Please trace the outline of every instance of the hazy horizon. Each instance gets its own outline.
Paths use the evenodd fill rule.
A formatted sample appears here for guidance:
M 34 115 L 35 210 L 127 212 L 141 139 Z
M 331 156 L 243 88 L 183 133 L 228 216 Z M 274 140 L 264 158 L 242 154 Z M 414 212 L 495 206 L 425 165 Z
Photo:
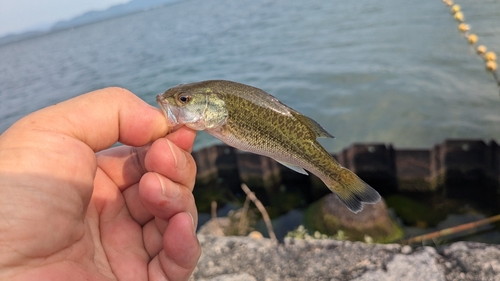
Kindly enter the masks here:
M 92 0 L 81 2 L 70 2 L 62 0 L 45 0 L 34 2 L 27 0 L 12 1 L 0 0 L 0 37 L 4 37 L 10 35 L 14 35 L 32 31 L 44 31 L 49 29 L 56 23 L 60 21 L 72 19 L 90 11 L 96 11 L 105 10 L 115 5 L 126 3 L 132 0 Z

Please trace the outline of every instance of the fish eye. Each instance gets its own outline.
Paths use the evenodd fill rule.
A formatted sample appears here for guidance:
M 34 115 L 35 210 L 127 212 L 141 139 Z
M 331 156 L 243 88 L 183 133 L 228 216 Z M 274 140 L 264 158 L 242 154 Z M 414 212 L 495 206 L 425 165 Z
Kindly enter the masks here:
M 191 96 L 189 94 L 183 93 L 179 95 L 178 96 L 177 98 L 179 102 L 183 104 L 187 103 L 191 100 Z

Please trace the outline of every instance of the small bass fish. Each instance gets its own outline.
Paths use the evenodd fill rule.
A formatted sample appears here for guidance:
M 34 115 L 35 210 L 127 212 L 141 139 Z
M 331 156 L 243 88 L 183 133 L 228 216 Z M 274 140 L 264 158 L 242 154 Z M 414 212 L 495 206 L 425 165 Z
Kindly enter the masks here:
M 319 177 L 331 191 L 335 193 L 340 199 L 352 212 L 357 213 L 363 209 L 362 203 L 377 203 L 380 199 L 379 193 L 363 181 L 352 172 L 339 164 L 315 139 L 320 137 L 334 138 L 315 121 L 308 117 L 283 104 L 271 95 L 257 88 L 235 82 L 219 80 L 212 80 L 194 83 L 178 85 L 157 96 L 156 100 L 164 112 L 170 125 L 174 127 L 185 125 L 195 130 L 203 130 L 229 145 L 238 149 L 270 157 L 282 164 L 300 173 L 307 174 L 306 170 Z

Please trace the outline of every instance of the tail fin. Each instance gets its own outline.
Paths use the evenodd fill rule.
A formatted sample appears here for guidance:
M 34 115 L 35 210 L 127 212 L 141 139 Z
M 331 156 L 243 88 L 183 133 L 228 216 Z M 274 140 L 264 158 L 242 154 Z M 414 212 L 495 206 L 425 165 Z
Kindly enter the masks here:
M 362 180 L 355 174 L 349 170 L 342 167 L 340 171 L 338 181 L 332 181 L 328 184 L 328 188 L 336 194 L 339 198 L 352 212 L 356 213 L 360 212 L 363 208 L 363 203 L 370 204 L 374 204 L 380 201 L 381 198 L 378 192 Z

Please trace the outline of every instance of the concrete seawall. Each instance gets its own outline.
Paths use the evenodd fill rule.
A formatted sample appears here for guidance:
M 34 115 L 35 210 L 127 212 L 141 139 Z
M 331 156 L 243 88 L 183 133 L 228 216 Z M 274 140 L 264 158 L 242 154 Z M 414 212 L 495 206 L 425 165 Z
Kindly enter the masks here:
M 382 194 L 405 193 L 415 195 L 437 194 L 448 198 L 465 199 L 479 202 L 484 206 L 497 206 L 500 175 L 500 147 L 495 141 L 471 140 L 446 140 L 428 149 L 398 149 L 389 144 L 375 143 L 361 144 L 355 143 L 334 156 L 342 165 L 353 171 Z M 314 176 L 305 176 L 292 171 L 269 158 L 240 151 L 226 145 L 217 145 L 194 152 L 193 155 L 198 165 L 197 188 L 211 187 L 227 188 L 234 194 L 241 194 L 240 185 L 243 181 L 251 187 L 265 189 L 267 193 L 272 193 L 278 188 L 298 187 L 307 189 L 304 197 L 312 202 L 329 192 L 320 180 Z

